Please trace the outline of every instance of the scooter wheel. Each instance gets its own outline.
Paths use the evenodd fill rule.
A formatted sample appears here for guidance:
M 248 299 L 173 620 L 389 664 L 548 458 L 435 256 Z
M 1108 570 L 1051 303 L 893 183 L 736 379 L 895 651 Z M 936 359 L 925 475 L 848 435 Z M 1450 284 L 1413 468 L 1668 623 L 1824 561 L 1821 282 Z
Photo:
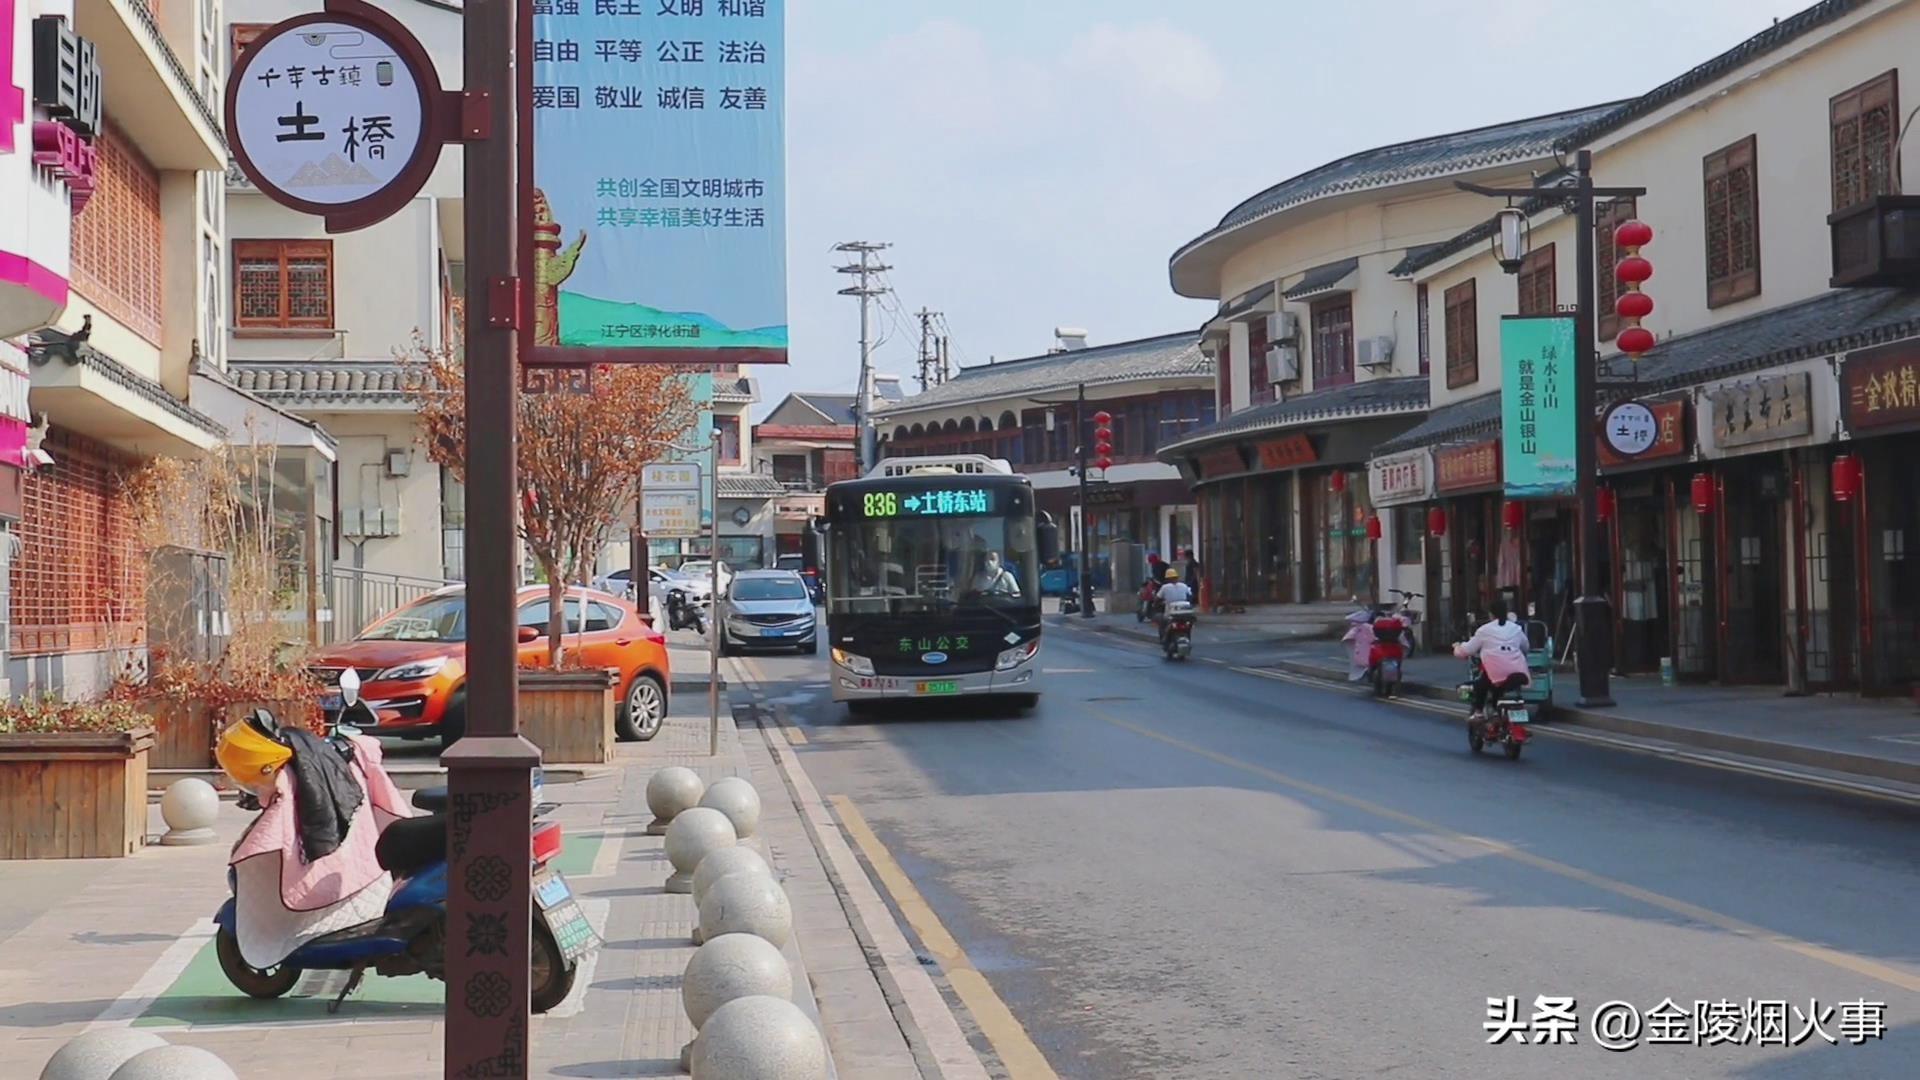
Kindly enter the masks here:
M 1511 761 L 1518 760 L 1521 756 L 1524 744 L 1510 740 L 1504 744 L 1504 752 L 1507 759 Z
M 264 971 L 248 964 L 243 957 L 235 935 L 232 931 L 222 928 L 216 934 L 216 955 L 222 971 L 233 985 L 248 996 L 259 999 L 272 999 L 282 997 L 293 988 L 303 973 L 301 969 L 285 963 Z
M 1476 725 L 1469 723 L 1468 728 L 1468 740 L 1471 751 L 1476 754 L 1481 753 L 1484 747 L 1484 740 Z
M 530 971 L 531 1011 L 536 1014 L 546 1013 L 561 1004 L 572 991 L 578 970 L 577 965 L 566 962 L 550 930 L 540 921 L 536 919 L 530 941 Z

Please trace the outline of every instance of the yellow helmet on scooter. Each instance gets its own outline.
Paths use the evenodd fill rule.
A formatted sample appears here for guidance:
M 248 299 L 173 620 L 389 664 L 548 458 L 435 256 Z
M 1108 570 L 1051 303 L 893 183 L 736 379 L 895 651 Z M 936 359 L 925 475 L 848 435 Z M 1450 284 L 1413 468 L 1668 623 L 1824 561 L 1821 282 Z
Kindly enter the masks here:
M 276 774 L 292 757 L 292 750 L 263 730 L 257 718 L 249 718 L 235 723 L 221 733 L 215 751 L 216 760 L 229 779 L 241 789 L 262 795 L 273 790 Z
M 1164 576 L 1165 580 L 1170 581 L 1176 581 L 1180 580 L 1181 576 L 1180 570 L 1176 567 L 1169 566 L 1166 570 Z

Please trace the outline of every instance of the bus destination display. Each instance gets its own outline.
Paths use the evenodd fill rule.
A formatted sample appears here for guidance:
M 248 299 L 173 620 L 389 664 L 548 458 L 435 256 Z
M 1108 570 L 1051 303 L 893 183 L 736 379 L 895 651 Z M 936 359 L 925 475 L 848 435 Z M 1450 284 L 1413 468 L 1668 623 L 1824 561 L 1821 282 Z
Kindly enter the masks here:
M 862 516 L 871 519 L 910 517 L 935 517 L 990 514 L 995 512 L 994 500 L 988 488 L 970 489 L 933 489 L 867 492 L 862 494 L 860 501 Z

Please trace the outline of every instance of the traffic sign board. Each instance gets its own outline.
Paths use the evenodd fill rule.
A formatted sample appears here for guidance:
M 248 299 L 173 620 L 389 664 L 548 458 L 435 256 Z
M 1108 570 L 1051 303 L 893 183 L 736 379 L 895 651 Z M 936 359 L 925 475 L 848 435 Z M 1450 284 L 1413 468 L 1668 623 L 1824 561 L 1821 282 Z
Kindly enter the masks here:
M 641 516 L 642 530 L 649 537 L 662 539 L 698 537 L 701 533 L 701 500 L 698 491 L 666 491 L 644 490 L 642 494 Z
M 702 487 L 701 465 L 694 463 L 656 463 L 643 466 L 641 486 L 643 491 L 700 491 Z

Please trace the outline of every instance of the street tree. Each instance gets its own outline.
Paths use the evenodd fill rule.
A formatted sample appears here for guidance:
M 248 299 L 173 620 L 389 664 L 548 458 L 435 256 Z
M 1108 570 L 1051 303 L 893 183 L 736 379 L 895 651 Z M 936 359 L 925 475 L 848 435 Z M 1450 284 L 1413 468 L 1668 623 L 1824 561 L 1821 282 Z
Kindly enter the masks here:
M 549 585 L 548 657 L 558 668 L 563 645 L 564 591 L 570 582 L 585 582 L 611 530 L 637 490 L 643 467 L 663 457 L 697 419 L 686 371 L 662 365 L 600 365 L 592 370 L 590 393 L 570 386 L 565 378 L 546 380 L 558 389 L 518 395 L 519 534 Z M 417 341 L 409 357 L 413 369 L 407 390 L 422 418 L 423 439 L 430 457 L 464 482 L 468 432 L 465 415 L 465 370 L 458 354 L 425 348 Z M 468 543 L 494 542 L 492 537 L 470 537 Z

